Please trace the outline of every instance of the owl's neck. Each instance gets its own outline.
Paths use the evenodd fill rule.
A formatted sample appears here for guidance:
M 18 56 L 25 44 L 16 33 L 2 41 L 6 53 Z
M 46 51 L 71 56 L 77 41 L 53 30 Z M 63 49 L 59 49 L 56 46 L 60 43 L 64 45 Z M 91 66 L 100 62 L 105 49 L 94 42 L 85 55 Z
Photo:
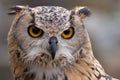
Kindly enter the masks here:
M 59 67 L 53 68 L 48 67 L 50 68 L 45 68 L 36 66 L 32 66 L 31 69 L 30 73 L 31 72 L 33 74 L 35 74 L 35 79 L 33 80 L 65 80 L 66 76 L 63 68 Z
M 108 77 L 99 63 L 94 57 L 94 59 L 88 56 L 84 55 L 86 57 L 84 57 L 80 59 L 75 61 L 75 62 L 67 64 L 66 66 L 60 67 L 51 67 L 45 68 L 38 66 L 31 66 L 30 72 L 29 75 L 32 77 L 29 77 L 29 78 L 33 77 L 32 75 L 34 74 L 34 79 L 35 80 L 98 80 L 99 77 L 99 80 L 100 80 L 104 79 L 102 78 L 107 79 L 107 76 L 109 79 L 109 75 Z

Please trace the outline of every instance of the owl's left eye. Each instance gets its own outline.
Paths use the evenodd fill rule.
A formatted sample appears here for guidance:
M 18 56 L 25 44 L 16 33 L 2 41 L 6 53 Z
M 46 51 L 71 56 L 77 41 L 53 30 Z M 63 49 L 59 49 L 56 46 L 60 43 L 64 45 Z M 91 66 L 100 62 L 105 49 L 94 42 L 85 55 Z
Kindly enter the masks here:
M 44 33 L 43 30 L 38 28 L 33 25 L 32 25 L 28 27 L 28 33 L 31 37 L 36 38 L 41 37 L 43 34 Z
M 61 33 L 63 34 L 61 36 L 65 39 L 69 39 L 73 37 L 74 33 L 74 29 L 75 28 L 71 27 L 68 29 Z

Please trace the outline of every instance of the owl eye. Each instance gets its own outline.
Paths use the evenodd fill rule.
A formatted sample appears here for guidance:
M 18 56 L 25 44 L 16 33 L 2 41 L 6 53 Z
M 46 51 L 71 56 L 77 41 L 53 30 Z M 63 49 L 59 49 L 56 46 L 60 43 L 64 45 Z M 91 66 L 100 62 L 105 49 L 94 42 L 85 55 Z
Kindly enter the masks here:
M 63 34 L 61 36 L 65 39 L 69 39 L 73 37 L 74 33 L 74 29 L 75 28 L 71 27 L 68 29 L 61 33 Z
M 38 28 L 33 25 L 32 25 L 28 27 L 28 33 L 31 37 L 36 38 L 41 37 L 43 34 L 44 33 L 43 30 Z

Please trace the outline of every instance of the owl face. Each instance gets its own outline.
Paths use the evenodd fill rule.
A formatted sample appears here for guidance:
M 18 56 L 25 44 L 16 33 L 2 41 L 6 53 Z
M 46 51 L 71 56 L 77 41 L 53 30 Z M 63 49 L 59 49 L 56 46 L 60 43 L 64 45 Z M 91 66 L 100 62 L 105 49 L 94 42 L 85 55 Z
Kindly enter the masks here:
M 69 62 L 73 59 L 74 59 L 74 56 L 73 56 L 76 51 L 82 47 L 80 46 L 84 43 L 86 35 L 85 32 L 86 34 L 85 28 L 82 21 L 83 18 L 89 15 L 89 10 L 83 7 L 77 8 L 73 10 L 68 10 L 64 8 L 60 7 L 48 6 L 43 6 L 32 8 L 26 7 L 22 7 L 20 6 L 15 9 L 20 8 L 19 10 L 20 10 L 17 14 L 17 19 L 14 25 L 13 31 L 16 42 L 18 46 L 23 53 L 21 53 L 21 55 L 24 54 L 25 56 L 21 57 L 27 60 L 25 61 L 31 61 L 29 62 L 34 63 L 41 64 L 41 62 L 50 62 L 48 63 L 54 62 L 60 59 L 62 61 L 63 59 Z

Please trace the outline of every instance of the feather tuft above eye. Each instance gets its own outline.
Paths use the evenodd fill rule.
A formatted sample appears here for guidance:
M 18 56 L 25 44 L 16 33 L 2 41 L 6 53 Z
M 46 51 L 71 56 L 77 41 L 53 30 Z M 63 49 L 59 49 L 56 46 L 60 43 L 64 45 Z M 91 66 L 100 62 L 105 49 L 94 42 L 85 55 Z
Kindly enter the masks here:
M 83 19 L 91 15 L 91 13 L 90 9 L 89 9 L 86 7 L 76 7 L 75 9 L 71 10 L 71 12 L 78 16 L 82 19 Z
M 10 8 L 10 12 L 8 12 L 9 15 L 13 15 L 18 13 L 28 8 L 28 6 L 27 6 L 15 5 L 17 6 L 13 6 Z

